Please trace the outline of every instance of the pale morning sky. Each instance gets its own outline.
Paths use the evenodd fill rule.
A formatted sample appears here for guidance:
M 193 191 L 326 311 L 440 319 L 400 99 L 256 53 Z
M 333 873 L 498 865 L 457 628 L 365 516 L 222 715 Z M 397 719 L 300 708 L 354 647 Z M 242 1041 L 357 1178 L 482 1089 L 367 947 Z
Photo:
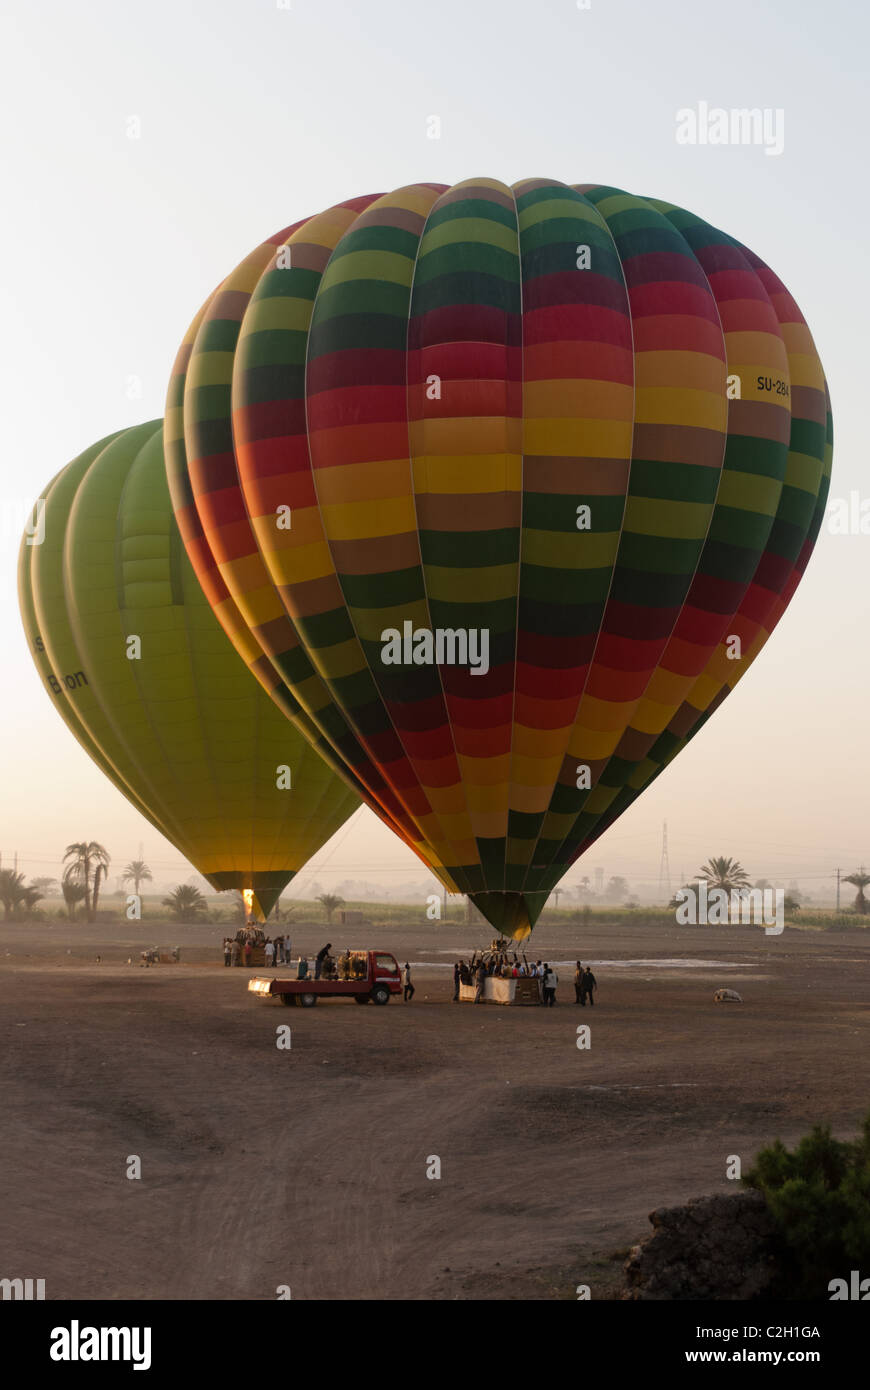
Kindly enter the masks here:
M 867 493 L 868 187 L 865 164 L 870 20 L 855 0 L 733 0 L 726 7 L 706 0 L 590 0 L 402 0 L 149 0 L 149 4 L 6 0 L 0 21 L 0 115 L 3 148 L 2 311 L 3 446 L 0 525 L 2 683 L 0 849 L 6 867 L 15 851 L 26 874 L 57 873 L 63 846 L 83 837 L 105 842 L 118 869 L 142 848 L 160 883 L 180 881 L 191 870 L 105 779 L 69 735 L 40 684 L 23 637 L 15 591 L 16 553 L 23 515 L 53 474 L 87 445 L 113 430 L 162 415 L 166 381 L 180 337 L 204 297 L 247 251 L 278 228 L 348 197 L 419 181 L 550 176 L 566 182 L 601 181 L 682 204 L 749 245 L 782 276 L 810 323 L 830 384 L 835 420 L 834 499 Z M 668 821 L 672 879 L 716 852 L 737 855 L 753 876 L 795 878 L 812 893 L 870 856 L 868 753 L 870 749 L 870 535 L 834 535 L 824 529 L 803 585 L 771 643 L 736 692 L 671 768 L 567 876 L 570 884 L 599 865 L 638 884 L 657 880 L 663 818 Z M 394 884 L 423 877 L 418 861 L 365 811 L 310 866 L 324 886 L 350 876 Z M 678 145 L 675 112 L 703 101 L 711 106 L 783 109 L 784 151 L 769 156 L 761 146 Z M 141 398 L 127 399 L 128 377 L 141 379 Z M 431 115 L 441 118 L 441 139 L 426 137 Z M 127 138 L 132 116 L 141 121 L 141 139 Z

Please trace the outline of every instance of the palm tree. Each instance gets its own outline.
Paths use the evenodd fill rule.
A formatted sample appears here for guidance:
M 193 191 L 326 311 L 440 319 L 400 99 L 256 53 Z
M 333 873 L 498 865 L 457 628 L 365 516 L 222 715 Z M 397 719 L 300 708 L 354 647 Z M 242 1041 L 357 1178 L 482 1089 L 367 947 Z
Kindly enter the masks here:
M 25 885 L 23 874 L 10 869 L 0 870 L 0 897 L 4 910 L 4 919 L 9 919 L 11 914 L 23 907 L 27 910 L 33 907 L 43 896 L 36 884 Z
M 182 884 L 177 886 L 173 892 L 163 899 L 163 904 L 170 907 L 174 920 L 181 922 L 191 917 L 197 916 L 208 907 L 205 898 L 199 889 L 189 884 Z
M 57 879 L 53 877 L 38 877 L 31 880 L 32 886 L 38 890 L 41 896 L 48 896 L 52 894 L 57 883 Z
M 144 861 L 136 860 L 127 864 L 121 876 L 121 882 L 126 883 L 132 882 L 134 886 L 134 891 L 137 897 L 140 895 L 140 883 L 147 881 L 153 881 L 149 866 Z
M 320 902 L 324 907 L 327 915 L 327 922 L 331 924 L 333 914 L 336 909 L 344 904 L 344 899 L 337 895 L 326 893 L 319 896 L 316 900 Z
M 111 857 L 101 844 L 93 842 L 75 842 L 69 845 L 63 857 L 64 861 L 70 860 L 63 874 L 63 882 L 68 881 L 83 887 L 87 916 L 90 923 L 95 920 L 100 884 L 105 877 Z
M 854 905 L 854 911 L 862 915 L 868 913 L 868 904 L 863 891 L 870 882 L 870 877 L 863 865 L 849 876 L 844 877 L 843 881 L 857 887 L 858 891 Z
M 551 892 L 550 896 L 555 899 L 555 906 L 558 910 L 559 898 L 565 890 L 561 887 L 555 887 Z
M 739 862 L 729 857 L 719 856 L 710 858 L 698 872 L 697 878 L 706 880 L 713 888 L 720 888 L 729 893 L 733 890 L 738 890 L 749 886 L 749 878 Z
M 68 879 L 63 879 L 61 886 L 62 894 L 67 907 L 68 914 L 71 919 L 74 918 L 76 905 L 84 899 L 85 895 L 85 891 L 84 887 Z

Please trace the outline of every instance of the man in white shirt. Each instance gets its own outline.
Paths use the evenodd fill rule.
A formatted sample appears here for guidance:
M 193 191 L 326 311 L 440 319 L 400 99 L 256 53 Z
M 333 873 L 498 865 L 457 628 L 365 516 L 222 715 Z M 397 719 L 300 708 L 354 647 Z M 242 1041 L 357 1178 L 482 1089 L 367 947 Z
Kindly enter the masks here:
M 558 983 L 558 978 L 557 974 L 547 963 L 544 967 L 544 976 L 543 980 L 544 990 L 544 1002 L 545 1006 L 553 1006 L 556 1001 L 556 987 Z

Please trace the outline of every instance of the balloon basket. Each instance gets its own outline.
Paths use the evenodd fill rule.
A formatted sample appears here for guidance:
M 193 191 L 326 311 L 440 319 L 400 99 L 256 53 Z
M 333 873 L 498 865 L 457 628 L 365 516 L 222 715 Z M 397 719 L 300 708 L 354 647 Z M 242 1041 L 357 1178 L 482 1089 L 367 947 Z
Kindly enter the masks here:
M 485 980 L 482 1002 L 507 1006 L 523 1006 L 538 1005 L 542 1003 L 540 980 L 534 977 L 503 978 L 491 975 Z M 474 1002 L 477 990 L 476 984 L 459 984 L 459 1002 Z

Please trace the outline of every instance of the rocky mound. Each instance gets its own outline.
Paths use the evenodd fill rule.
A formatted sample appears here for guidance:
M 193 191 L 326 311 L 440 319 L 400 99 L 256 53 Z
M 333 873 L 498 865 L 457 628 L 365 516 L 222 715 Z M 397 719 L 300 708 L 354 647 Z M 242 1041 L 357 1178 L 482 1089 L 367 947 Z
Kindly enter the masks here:
M 773 1252 L 774 1227 L 761 1193 L 743 1191 L 733 1194 L 694 1199 L 684 1206 L 656 1209 L 649 1216 L 654 1232 L 644 1241 L 632 1248 L 625 1266 L 628 1288 L 623 1297 L 632 1300 L 746 1300 L 769 1295 L 775 1271 Z

